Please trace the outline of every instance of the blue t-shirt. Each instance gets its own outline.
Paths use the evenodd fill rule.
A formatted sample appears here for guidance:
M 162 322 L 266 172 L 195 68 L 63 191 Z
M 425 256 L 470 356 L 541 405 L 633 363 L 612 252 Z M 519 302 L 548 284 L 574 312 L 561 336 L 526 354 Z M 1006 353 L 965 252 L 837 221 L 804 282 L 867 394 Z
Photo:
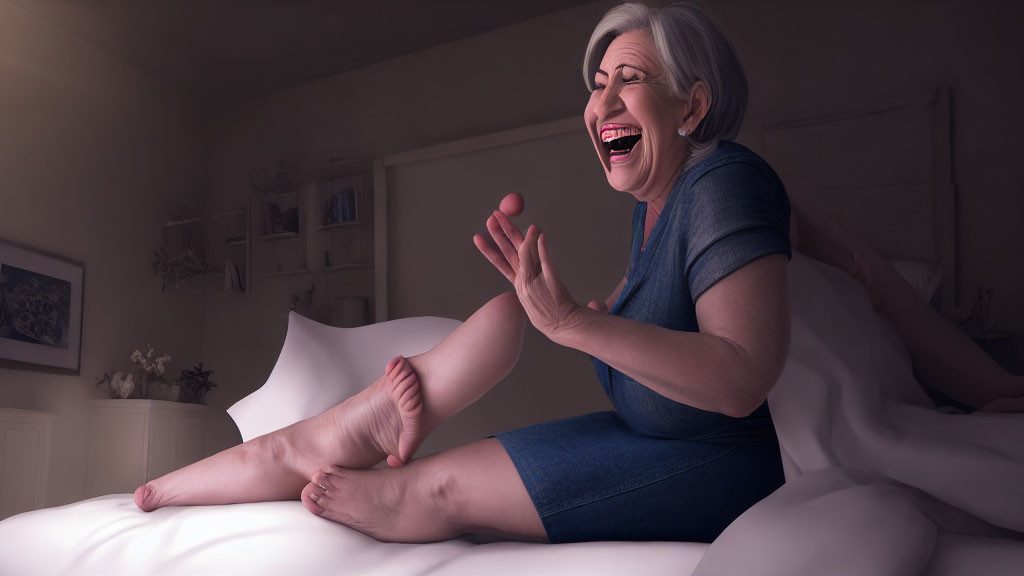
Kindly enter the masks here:
M 771 167 L 751 150 L 732 142 L 722 142 L 712 155 L 685 172 L 677 180 L 642 252 L 647 203 L 638 203 L 634 212 L 631 254 L 626 283 L 609 313 L 674 330 L 699 332 L 695 303 L 702 293 L 730 273 L 761 256 L 778 252 L 791 257 L 789 238 L 790 204 L 783 185 Z M 766 402 L 747 418 L 735 418 L 681 404 L 660 395 L 594 357 L 599 379 L 620 416 L 639 434 L 661 437 L 694 439 L 715 438 L 773 431 Z

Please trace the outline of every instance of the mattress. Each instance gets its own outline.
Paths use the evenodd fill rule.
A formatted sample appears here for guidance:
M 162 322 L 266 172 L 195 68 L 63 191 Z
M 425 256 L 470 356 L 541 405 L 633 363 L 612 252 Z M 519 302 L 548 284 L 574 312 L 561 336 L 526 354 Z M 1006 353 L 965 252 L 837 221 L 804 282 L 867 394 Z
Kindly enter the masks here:
M 298 501 L 195 507 L 167 507 L 148 514 L 137 510 L 129 494 L 102 496 L 69 505 L 25 513 L 0 522 L 0 575 L 106 576 L 243 574 L 276 576 L 298 574 L 351 576 L 486 575 L 554 574 L 561 575 L 643 574 L 650 576 L 691 574 L 708 545 L 704 544 L 670 542 L 595 542 L 551 545 L 514 542 L 475 543 L 464 538 L 431 544 L 385 544 L 354 530 L 309 514 Z

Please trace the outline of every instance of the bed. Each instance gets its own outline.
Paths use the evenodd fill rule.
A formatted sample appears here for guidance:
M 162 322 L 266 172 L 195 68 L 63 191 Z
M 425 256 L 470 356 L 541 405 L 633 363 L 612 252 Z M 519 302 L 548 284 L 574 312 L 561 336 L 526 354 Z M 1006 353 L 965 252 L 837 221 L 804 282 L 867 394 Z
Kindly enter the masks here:
M 739 517 L 714 543 L 618 542 L 548 545 L 462 539 L 427 545 L 386 544 L 307 513 L 299 502 L 161 509 L 148 515 L 135 509 L 130 495 L 110 495 L 60 507 L 26 513 L 0 522 L 0 574 L 285 574 L 315 571 L 320 574 L 667 574 L 725 575 L 746 574 L 1017 574 L 1024 565 L 1024 442 L 1024 416 L 939 411 L 915 381 L 907 353 L 892 327 L 875 312 L 856 282 L 840 271 L 795 253 L 789 268 L 792 321 L 792 346 L 783 374 L 769 398 L 782 449 L 787 484 Z M 876 120 L 906 122 L 915 138 L 925 123 L 930 161 L 921 163 L 920 178 L 882 176 L 837 187 L 815 177 L 792 176 L 798 194 L 815 196 L 858 234 L 857 210 L 834 208 L 855 191 L 864 198 L 930 191 L 925 203 L 894 201 L 909 211 L 890 226 L 875 227 L 871 240 L 885 255 L 923 265 L 906 269 L 907 278 L 942 267 L 937 281 L 924 280 L 921 296 L 945 310 L 954 303 L 955 271 L 951 182 L 941 169 L 943 153 L 948 158 L 948 93 L 942 90 L 922 96 L 894 99 L 835 112 L 783 117 L 766 121 L 762 135 L 765 153 L 783 174 L 797 170 L 795 143 L 812 136 L 821 150 L 830 150 L 829 133 L 851 143 Z M 457 325 L 457 321 L 432 317 L 407 318 L 354 329 L 332 328 L 292 314 L 282 354 L 265 386 L 229 410 L 245 439 L 317 413 L 374 380 L 381 365 L 396 353 L 408 355 L 427 349 Z M 312 375 L 321 369 L 338 373 L 342 384 L 325 391 Z

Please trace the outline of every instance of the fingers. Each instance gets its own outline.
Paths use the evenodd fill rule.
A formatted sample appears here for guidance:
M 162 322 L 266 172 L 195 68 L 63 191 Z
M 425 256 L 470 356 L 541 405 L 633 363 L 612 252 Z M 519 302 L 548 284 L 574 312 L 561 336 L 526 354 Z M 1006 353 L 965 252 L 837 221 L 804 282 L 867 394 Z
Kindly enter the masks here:
M 474 244 L 487 260 L 507 279 L 514 284 L 515 282 L 515 275 L 506 258 L 501 254 L 481 235 L 478 234 L 473 237 Z
M 508 262 L 513 270 L 517 268 L 519 264 L 517 253 L 522 242 L 522 237 L 518 230 L 508 219 L 503 213 L 495 211 L 488 219 L 486 223 L 487 228 L 493 239 L 495 244 Z M 503 220 L 506 224 L 502 224 Z
M 518 254 L 520 261 L 520 272 L 527 276 L 521 280 L 531 280 L 540 274 L 542 270 L 538 249 L 538 240 L 540 233 L 540 228 L 532 224 L 529 228 L 526 236 L 520 244 Z
M 520 265 L 518 252 L 524 240 L 522 233 L 509 219 L 509 215 L 515 216 L 521 213 L 523 205 L 522 197 L 517 194 L 510 194 L 502 200 L 501 210 L 493 212 L 486 222 L 486 227 L 493 241 L 493 245 L 486 240 L 482 235 L 474 235 L 474 243 L 478 249 L 498 271 L 515 285 L 516 273 Z
M 538 246 L 539 256 L 542 272 L 547 282 L 552 293 L 560 294 L 564 289 L 555 269 L 554 264 L 547 249 L 546 235 L 540 234 L 538 240 Z
M 605 302 L 597 300 L 592 300 L 586 305 L 591 309 L 597 311 L 601 313 L 608 313 L 608 308 Z
M 523 241 L 523 236 L 521 232 L 515 224 L 511 222 L 507 215 L 500 211 L 495 211 L 493 214 L 505 236 L 510 240 L 514 249 L 518 250 L 520 245 Z

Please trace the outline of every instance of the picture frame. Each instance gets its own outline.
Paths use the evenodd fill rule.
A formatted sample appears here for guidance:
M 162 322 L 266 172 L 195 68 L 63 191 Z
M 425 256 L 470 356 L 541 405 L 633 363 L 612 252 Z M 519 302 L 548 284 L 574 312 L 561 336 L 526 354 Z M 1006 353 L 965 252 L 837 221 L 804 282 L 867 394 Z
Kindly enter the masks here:
M 0 238 L 0 367 L 80 375 L 84 282 L 84 265 L 79 262 Z

